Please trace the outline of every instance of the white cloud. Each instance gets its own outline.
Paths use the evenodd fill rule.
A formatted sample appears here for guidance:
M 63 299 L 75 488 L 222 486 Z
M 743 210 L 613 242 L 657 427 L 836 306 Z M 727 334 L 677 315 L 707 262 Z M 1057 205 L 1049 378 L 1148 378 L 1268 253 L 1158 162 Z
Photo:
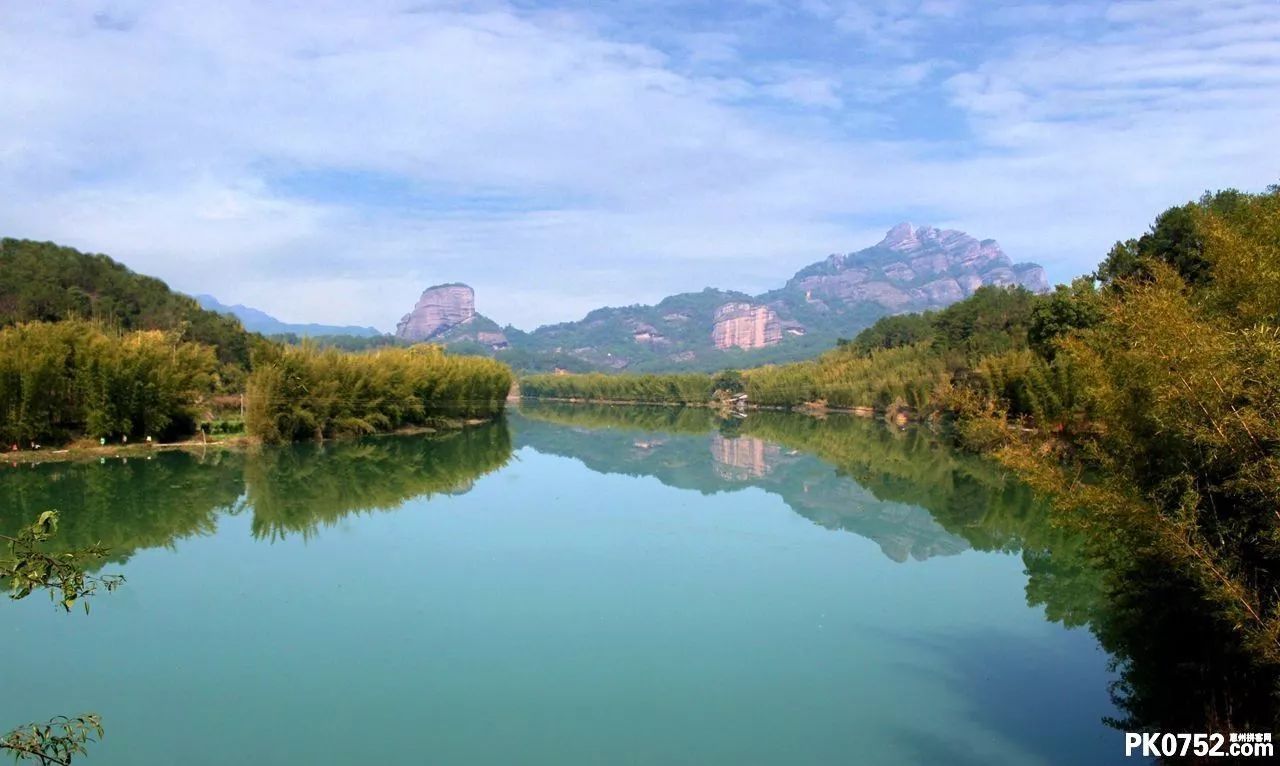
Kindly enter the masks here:
M 601 303 L 630 303 L 709 285 L 755 290 L 774 287 L 805 262 L 874 242 L 877 229 L 907 216 L 999 238 L 1014 257 L 1043 260 L 1061 280 L 1090 268 L 1113 239 L 1137 233 L 1161 208 L 1217 186 L 1260 187 L 1280 175 L 1280 152 L 1271 136 L 1279 117 L 1280 18 L 1273 3 L 1121 3 L 1070 13 L 1044 3 L 1002 8 L 947 2 L 808 5 L 826 39 L 772 7 L 762 27 L 694 18 L 669 49 L 579 9 L 517 10 L 500 2 L 419 4 L 315 2 L 304 4 L 75 2 L 4 5 L 0 13 L 0 231 L 109 252 L 186 290 L 253 305 L 291 320 L 393 325 L 427 283 L 458 279 L 475 285 L 482 311 L 523 326 L 570 319 Z M 848 35 L 880 39 L 893 50 L 848 43 Z M 392 189 L 361 193 L 360 179 L 373 179 Z

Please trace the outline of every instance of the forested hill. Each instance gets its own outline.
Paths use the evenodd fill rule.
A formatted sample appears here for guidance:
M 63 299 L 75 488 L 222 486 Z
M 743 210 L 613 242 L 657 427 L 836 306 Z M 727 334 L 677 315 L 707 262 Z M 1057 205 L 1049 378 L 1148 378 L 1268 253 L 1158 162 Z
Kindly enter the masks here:
M 98 319 L 128 330 L 183 329 L 185 338 L 215 347 L 220 361 L 248 366 L 252 337 L 236 318 L 205 310 L 191 297 L 171 290 L 162 280 L 136 273 L 106 255 L 84 253 L 48 242 L 0 238 L 0 327 L 26 321 L 54 321 L 71 317 Z

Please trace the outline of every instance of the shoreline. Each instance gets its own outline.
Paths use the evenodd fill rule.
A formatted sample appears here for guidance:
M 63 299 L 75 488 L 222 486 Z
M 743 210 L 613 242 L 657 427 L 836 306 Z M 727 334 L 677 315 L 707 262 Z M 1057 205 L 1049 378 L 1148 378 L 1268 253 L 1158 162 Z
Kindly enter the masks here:
M 0 453 L 0 464 L 8 464 L 12 467 L 62 462 L 90 462 L 97 459 L 140 457 L 160 452 L 183 451 L 187 452 L 230 451 L 243 450 L 259 443 L 255 438 L 241 435 L 205 440 L 191 440 L 175 442 L 157 443 L 90 445 L 79 445 L 73 444 L 51 449 L 23 450 Z
M 713 409 L 734 408 L 715 402 L 682 402 L 597 399 L 572 397 L 548 397 L 522 396 L 517 402 L 525 401 L 622 406 L 644 406 L 689 407 Z M 815 416 L 828 413 L 848 414 L 865 417 L 887 414 L 887 410 L 866 406 L 844 408 L 828 406 L 824 404 L 806 403 L 791 405 L 765 405 L 748 403 L 742 408 L 746 410 L 793 412 Z M 912 421 L 919 418 L 907 418 Z
M 259 438 L 241 434 L 199 440 L 191 439 L 183 441 L 159 443 L 110 444 L 74 443 L 56 448 L 29 449 L 0 453 L 0 467 L 17 467 L 50 463 L 81 462 L 121 458 L 143 457 L 157 453 L 179 451 L 191 453 L 226 452 L 246 450 L 264 446 Z M 294 443 L 331 442 L 378 436 L 404 436 L 446 434 L 494 422 L 493 418 L 467 418 L 447 421 L 436 426 L 408 426 L 393 430 L 355 436 L 333 437 Z

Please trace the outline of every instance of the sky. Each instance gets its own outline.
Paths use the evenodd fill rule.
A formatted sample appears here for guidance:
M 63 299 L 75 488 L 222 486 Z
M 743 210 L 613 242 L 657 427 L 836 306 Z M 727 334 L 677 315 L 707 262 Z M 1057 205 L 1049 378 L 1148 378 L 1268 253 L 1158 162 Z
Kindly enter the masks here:
M 957 229 L 998 241 L 1014 261 L 1036 261 L 1058 282 L 1091 270 L 1113 242 L 1142 233 L 1159 211 L 1217 188 L 1261 189 L 1280 180 L 1280 0 L 1126 0 L 1122 2 L 997 2 L 993 0 L 697 0 L 438 2 L 432 0 L 145 2 L 130 0 L 0 1 L 0 235 L 48 240 L 109 255 L 176 288 L 260 308 L 286 321 L 371 325 L 388 331 L 430 284 L 462 280 L 475 288 L 480 312 L 523 328 L 579 318 L 595 306 L 655 302 L 666 295 L 712 286 L 755 293 L 776 287 L 808 262 L 872 245 L 899 220 Z

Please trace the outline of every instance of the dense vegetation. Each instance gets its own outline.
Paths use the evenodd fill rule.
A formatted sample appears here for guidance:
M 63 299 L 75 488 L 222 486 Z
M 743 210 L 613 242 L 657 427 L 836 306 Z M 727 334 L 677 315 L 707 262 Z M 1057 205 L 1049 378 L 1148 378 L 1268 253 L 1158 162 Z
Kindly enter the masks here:
M 214 347 L 221 362 L 247 368 L 255 340 L 235 318 L 202 309 L 194 298 L 173 291 L 161 280 L 135 273 L 106 255 L 87 254 L 51 243 L 7 238 L 0 240 L 0 326 L 32 321 L 52 322 L 69 318 L 94 319 L 124 330 L 162 330 L 178 332 L 182 338 Z
M 1012 442 L 1000 453 L 1076 515 L 1161 554 L 1178 571 L 1189 572 L 1223 608 L 1224 619 L 1238 628 L 1252 651 L 1280 663 L 1280 519 L 1275 512 L 1280 505 L 1280 187 L 1261 195 L 1222 192 L 1163 214 L 1144 237 L 1117 245 L 1099 269 L 1098 313 L 1054 340 L 1053 368 L 1067 370 L 1080 411 L 1096 427 L 1066 430 L 1061 441 L 1043 445 Z M 1045 447 L 1057 446 L 1062 460 L 1044 460 Z M 1082 467 L 1098 478 L 1085 484 L 1077 478 Z
M 1019 369 L 1026 362 L 1027 332 L 1038 306 L 1045 300 L 1021 288 L 980 287 L 974 295 L 941 311 L 884 318 L 815 361 L 746 371 L 747 391 L 753 403 L 786 406 L 813 402 L 841 408 L 860 407 L 929 411 L 942 405 L 938 395 L 959 381 L 995 389 L 1004 385 L 1007 366 Z
M 176 333 L 157 331 L 119 332 L 89 321 L 71 320 L 54 323 L 33 322 L 0 329 L 0 443 L 27 447 L 31 442 L 62 441 L 80 434 L 106 438 L 155 436 L 159 438 L 192 431 L 206 396 L 210 394 L 217 364 L 211 347 L 179 340 Z
M 511 370 L 501 363 L 490 359 L 446 355 L 439 347 L 425 345 L 408 348 L 388 348 L 361 354 L 347 354 L 334 349 L 307 346 L 266 348 L 256 355 L 246 391 L 246 427 L 250 434 L 270 443 L 387 431 L 406 426 L 426 426 L 445 418 L 491 416 L 501 412 L 512 383 Z
M 240 429 L 238 393 L 249 391 L 251 433 L 270 441 L 362 433 L 425 423 L 446 414 L 466 417 L 490 415 L 500 410 L 510 385 L 510 373 L 502 363 L 446 355 L 432 347 L 410 348 L 393 338 L 332 338 L 291 348 L 245 331 L 236 318 L 201 308 L 193 298 L 173 292 L 160 280 L 136 274 L 107 256 L 87 254 L 49 243 L 0 239 L 0 444 L 4 449 L 63 443 L 82 437 L 115 441 L 149 437 L 167 439 L 206 430 Z M 226 423 L 219 418 L 228 406 L 236 412 Z M 373 353 L 343 353 L 389 347 Z
M 577 399 L 593 401 L 620 401 L 650 403 L 673 403 L 706 402 L 712 394 L 711 377 L 695 373 L 650 375 L 589 373 L 575 375 L 553 374 L 532 375 L 521 380 L 521 395 L 533 398 L 560 399 Z
M 274 342 L 287 345 L 301 345 L 307 342 L 318 347 L 332 347 L 343 351 L 358 352 L 387 347 L 407 347 L 414 344 L 410 342 L 391 335 L 363 335 L 341 334 L 303 335 L 295 333 L 268 334 L 268 339 Z M 452 349 L 456 353 L 465 353 L 458 349 Z

